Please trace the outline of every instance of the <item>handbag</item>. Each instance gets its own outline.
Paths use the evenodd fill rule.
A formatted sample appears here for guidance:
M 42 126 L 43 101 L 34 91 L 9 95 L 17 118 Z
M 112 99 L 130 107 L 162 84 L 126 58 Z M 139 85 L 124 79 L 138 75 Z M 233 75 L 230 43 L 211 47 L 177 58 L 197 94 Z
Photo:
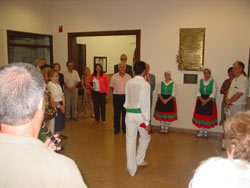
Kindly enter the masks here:
M 52 119 L 56 117 L 57 116 L 57 112 L 56 108 L 55 108 L 51 106 L 49 106 L 46 110 L 45 108 L 44 121 L 52 120 L 50 119 Z
M 56 117 L 57 116 L 57 112 L 56 108 L 49 105 L 49 104 L 51 100 L 51 93 L 47 87 L 46 86 L 45 97 L 46 104 L 45 106 L 44 121 L 47 121 L 52 119 Z

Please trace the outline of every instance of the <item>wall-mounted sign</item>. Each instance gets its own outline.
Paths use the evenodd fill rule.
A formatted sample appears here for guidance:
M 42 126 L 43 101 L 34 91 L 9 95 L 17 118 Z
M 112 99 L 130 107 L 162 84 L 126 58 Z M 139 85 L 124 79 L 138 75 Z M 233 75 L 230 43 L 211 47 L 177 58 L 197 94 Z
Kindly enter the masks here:
M 197 84 L 197 80 L 198 78 L 197 74 L 184 74 L 184 84 Z
M 205 34 L 205 28 L 181 28 L 180 31 L 180 37 L 179 52 L 177 56 L 178 70 L 188 70 L 201 71 L 203 70 L 204 60 L 204 54 Z

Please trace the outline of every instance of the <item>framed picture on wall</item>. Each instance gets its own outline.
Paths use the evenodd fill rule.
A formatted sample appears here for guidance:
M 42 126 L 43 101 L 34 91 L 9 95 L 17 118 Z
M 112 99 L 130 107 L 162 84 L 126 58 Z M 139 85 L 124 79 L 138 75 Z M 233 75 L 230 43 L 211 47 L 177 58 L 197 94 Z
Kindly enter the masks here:
M 107 70 L 107 57 L 99 57 L 95 56 L 94 59 L 94 66 L 97 64 L 101 64 L 103 68 L 103 72 L 105 72 L 106 74 Z

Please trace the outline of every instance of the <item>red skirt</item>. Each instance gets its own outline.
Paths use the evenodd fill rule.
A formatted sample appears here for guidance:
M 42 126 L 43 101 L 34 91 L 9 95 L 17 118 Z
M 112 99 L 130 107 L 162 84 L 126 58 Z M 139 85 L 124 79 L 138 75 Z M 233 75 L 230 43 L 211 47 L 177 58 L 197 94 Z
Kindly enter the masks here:
M 167 104 L 162 103 L 161 99 L 159 98 L 158 98 L 155 109 L 154 116 L 155 119 L 161 121 L 169 122 L 173 122 L 173 121 L 177 120 L 177 109 L 176 100 L 174 96 Z M 162 95 L 163 98 L 166 99 L 170 97 L 172 95 Z
M 214 127 L 214 126 L 218 125 L 217 112 L 216 102 L 215 97 L 214 99 L 210 101 L 204 106 L 202 106 L 201 100 L 197 99 L 196 104 L 192 121 L 195 126 L 199 128 L 205 128 L 209 129 Z M 208 98 L 208 94 L 207 96 L 203 96 L 201 97 L 205 98 L 203 97 Z

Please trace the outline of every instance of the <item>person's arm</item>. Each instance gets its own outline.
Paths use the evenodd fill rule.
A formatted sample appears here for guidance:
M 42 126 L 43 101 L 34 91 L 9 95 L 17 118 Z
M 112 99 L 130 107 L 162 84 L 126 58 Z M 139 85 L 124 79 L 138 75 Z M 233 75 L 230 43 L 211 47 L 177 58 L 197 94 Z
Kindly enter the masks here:
M 220 93 L 225 95 L 226 93 L 227 95 L 228 89 L 224 88 L 226 87 L 226 80 L 225 80 L 222 85 L 220 91 Z
M 61 149 L 61 145 L 57 146 L 56 146 L 54 142 L 52 142 L 50 138 L 46 137 L 48 138 L 44 141 L 45 146 L 46 146 L 52 150 L 55 151 L 60 151 Z M 62 142 L 61 141 L 60 137 L 59 139 L 59 134 L 55 134 L 52 136 L 54 136 L 58 143 Z
M 76 89 L 80 81 L 76 81 L 73 87 L 72 87 L 74 91 L 75 87 Z
M 149 126 L 150 118 L 150 95 L 151 89 L 149 84 L 147 85 L 145 85 L 142 89 L 140 98 L 141 104 L 141 110 L 144 122 L 146 126 Z
M 164 99 L 163 98 L 161 94 L 158 94 L 158 96 L 162 102 L 162 103 L 166 104 Z
M 93 86 L 91 84 L 92 80 L 93 82 L 94 76 L 95 75 L 91 74 L 87 83 L 87 86 L 92 90 L 94 90 Z
M 73 86 L 74 87 L 71 87 L 72 92 L 75 88 L 77 88 L 78 85 L 81 80 L 80 79 L 79 75 L 77 71 L 73 70 L 74 72 L 74 77 L 76 81 L 75 82 Z
M 86 88 L 84 84 L 85 80 L 85 76 L 83 74 L 82 76 L 81 82 L 81 86 L 85 91 L 86 89 Z
M 237 92 L 237 93 L 233 95 L 230 99 L 227 97 L 225 99 L 226 104 L 229 105 L 238 100 L 243 94 L 242 92 Z
M 214 98 L 216 94 L 217 89 L 217 85 L 215 79 L 213 82 L 213 91 L 212 92 L 206 100 L 204 101 L 205 103 L 206 104 Z
M 56 107 L 58 104 L 59 103 L 55 101 L 53 97 L 55 95 L 55 91 L 53 87 L 54 86 L 51 86 L 50 82 L 47 86 L 48 91 L 50 94 L 49 98 L 50 96 L 50 100 L 47 102 L 49 102 L 49 106 L 54 107 Z
M 162 103 L 166 104 L 165 99 L 164 100 L 161 94 L 161 86 L 162 82 L 160 82 L 158 86 L 157 92 L 158 94 L 158 96 L 162 102 Z
M 109 91 L 109 80 L 106 74 L 104 72 L 104 79 L 105 89 L 106 95 L 106 99 L 108 99 Z
M 115 85 L 114 80 L 114 75 L 112 75 L 109 86 L 111 89 L 113 93 L 114 85 Z
M 65 113 L 65 98 L 66 97 L 62 96 L 63 101 L 63 105 L 60 105 L 60 110 L 61 108 L 62 113 Z
M 64 81 L 64 86 L 65 84 L 66 89 L 70 90 L 70 88 L 68 84 Z
M 197 95 L 196 95 L 198 98 L 199 100 L 201 97 L 200 89 L 200 85 L 201 79 L 197 85 Z
M 225 101 L 227 105 L 229 105 L 233 103 L 239 99 L 244 93 L 247 93 L 248 89 L 248 79 L 246 78 L 241 78 L 244 79 L 238 86 L 238 92 L 234 94 L 231 98 L 226 97 Z

